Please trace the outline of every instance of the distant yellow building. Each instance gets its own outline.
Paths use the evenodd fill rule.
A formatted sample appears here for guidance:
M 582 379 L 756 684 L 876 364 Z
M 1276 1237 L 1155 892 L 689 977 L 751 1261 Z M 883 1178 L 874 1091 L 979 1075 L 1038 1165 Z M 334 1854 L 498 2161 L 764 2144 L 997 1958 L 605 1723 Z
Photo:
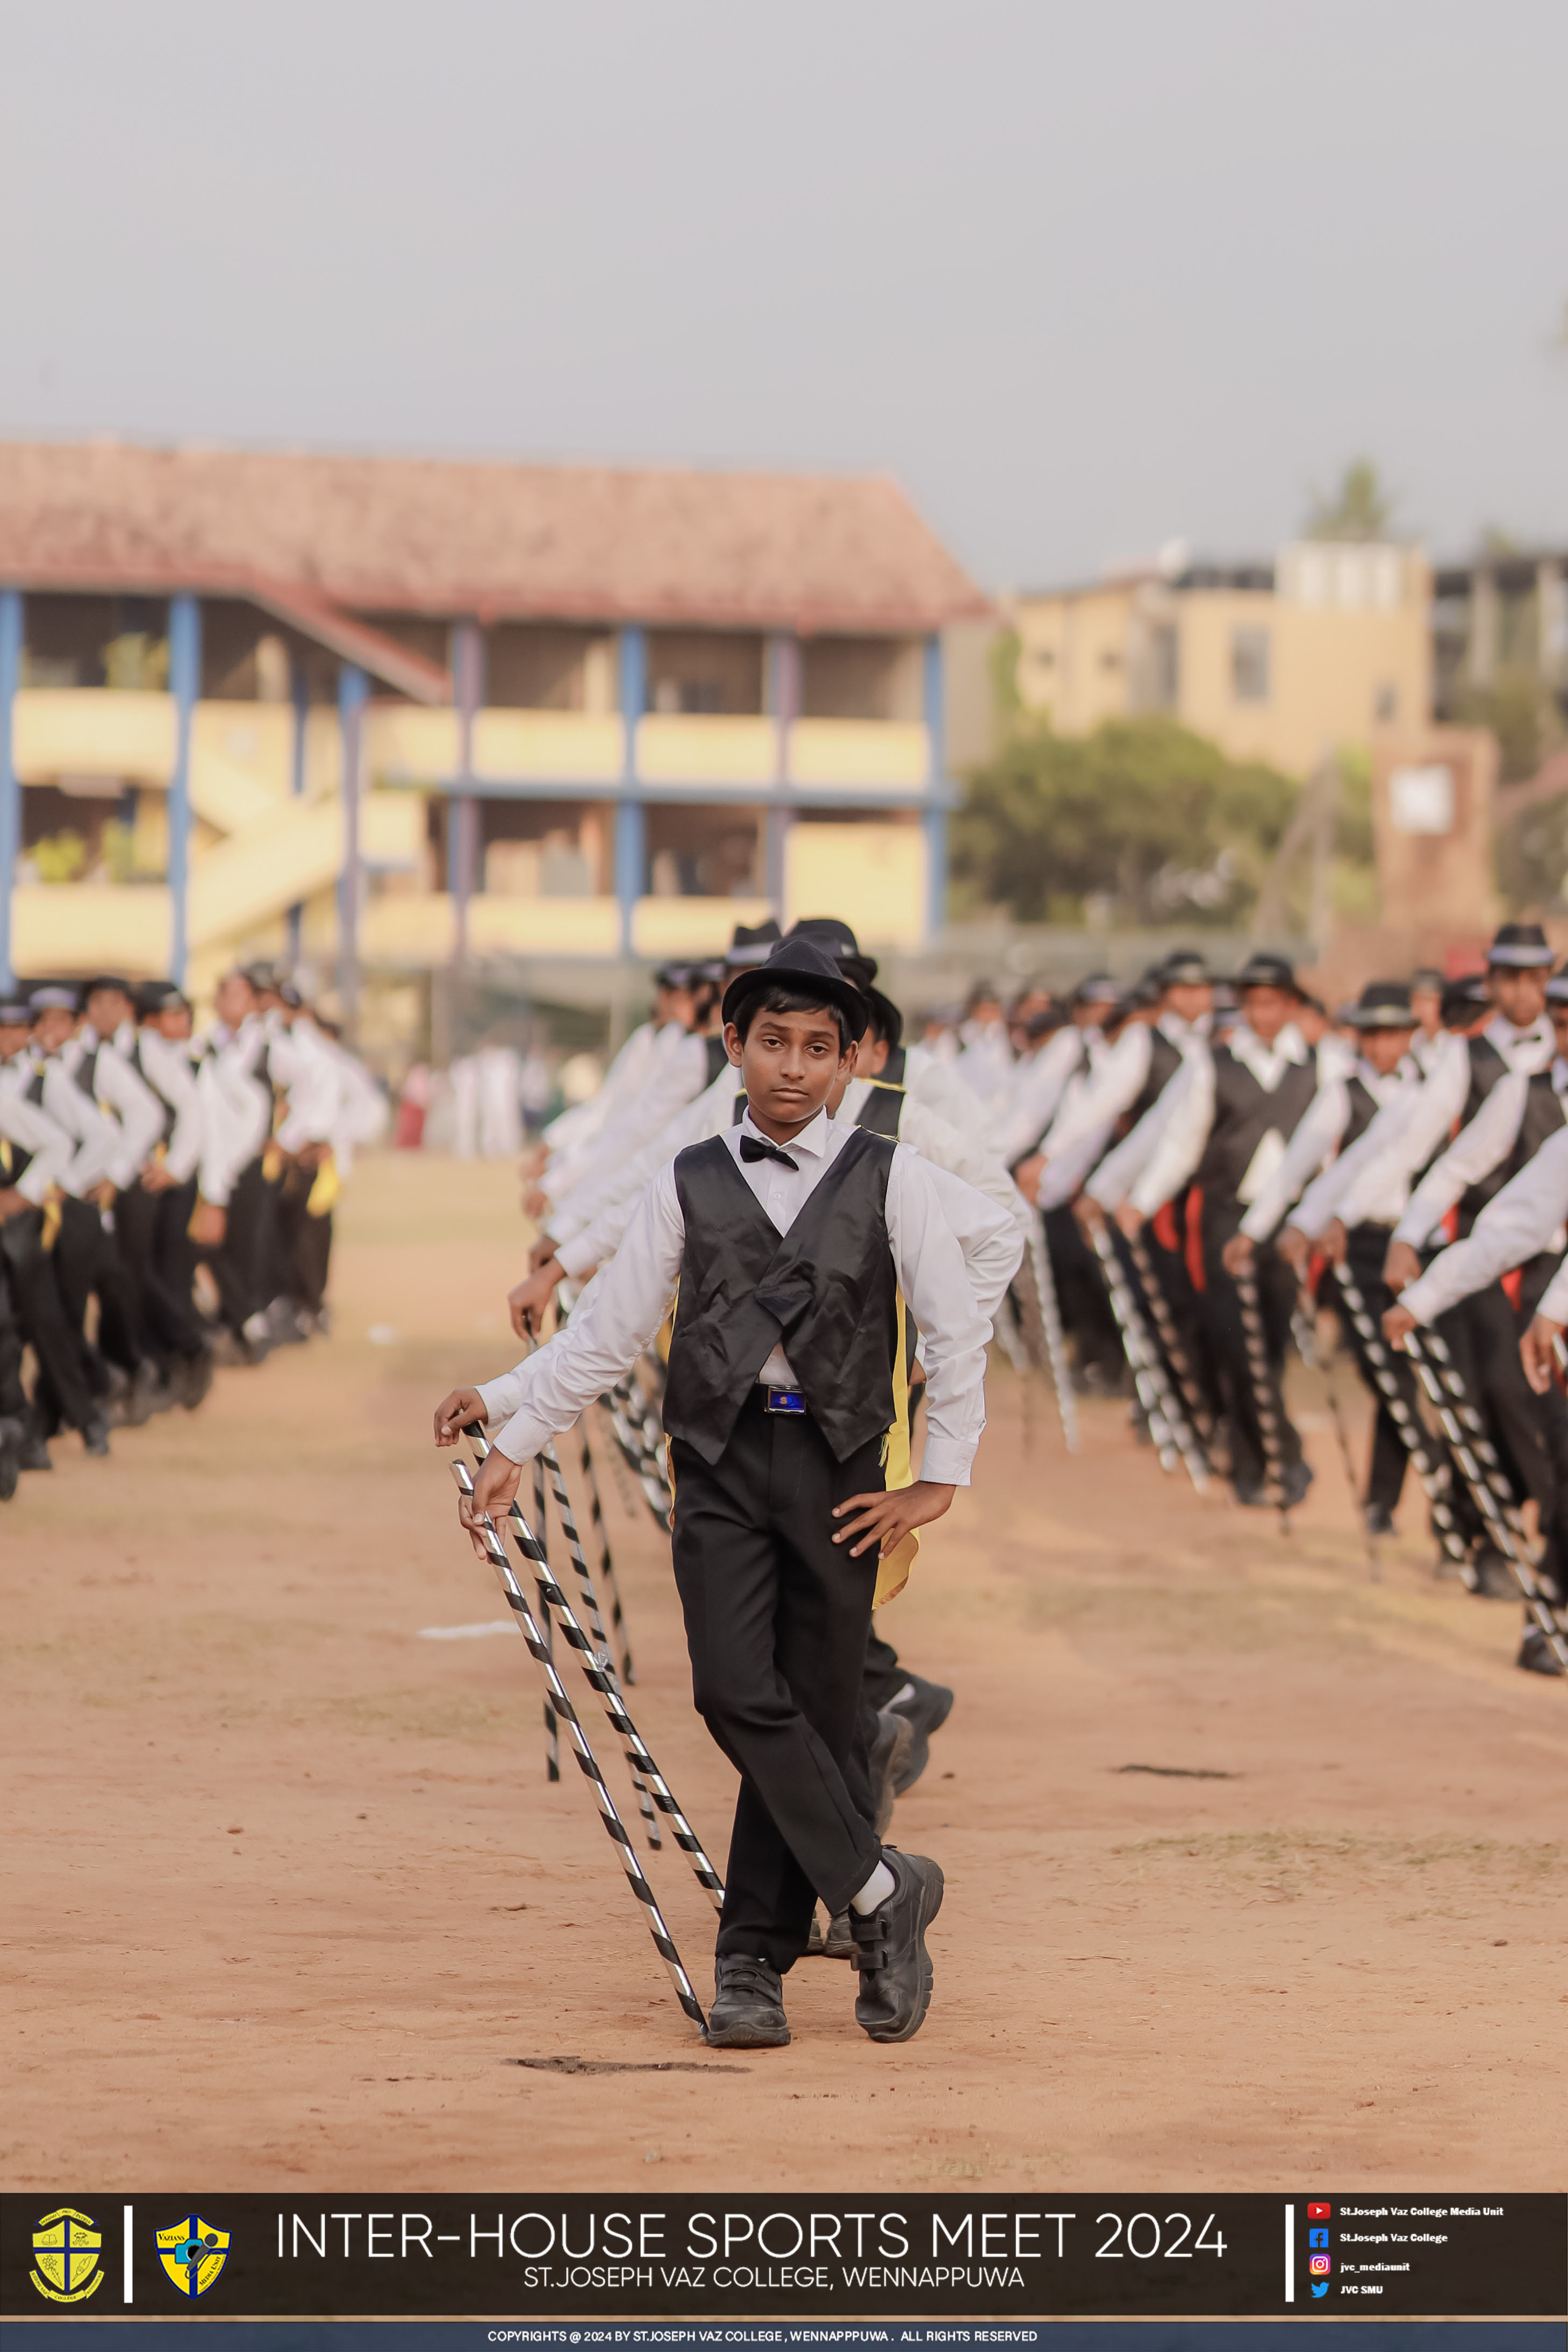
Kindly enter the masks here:
M 612 966 L 722 949 L 736 919 L 840 913 L 872 944 L 919 946 L 942 921 L 947 811 L 941 636 L 949 625 L 986 617 L 988 604 L 891 481 L 453 463 L 122 446 L 0 444 L 0 972 L 188 974 L 198 989 L 241 955 L 305 957 L 320 971 L 414 976 L 456 959 L 518 979 L 533 959 Z
M 1285 548 L 1273 567 L 1190 566 L 1167 572 L 1152 570 L 1078 588 L 1019 594 L 1009 607 L 1019 641 L 1017 686 L 1025 708 L 1045 713 L 1063 734 L 1085 734 L 1108 719 L 1162 711 L 1239 758 L 1261 760 L 1292 775 L 1304 775 L 1329 752 L 1367 749 L 1380 730 L 1411 728 L 1429 719 L 1432 695 L 1431 574 L 1421 551 L 1395 545 L 1302 543 Z

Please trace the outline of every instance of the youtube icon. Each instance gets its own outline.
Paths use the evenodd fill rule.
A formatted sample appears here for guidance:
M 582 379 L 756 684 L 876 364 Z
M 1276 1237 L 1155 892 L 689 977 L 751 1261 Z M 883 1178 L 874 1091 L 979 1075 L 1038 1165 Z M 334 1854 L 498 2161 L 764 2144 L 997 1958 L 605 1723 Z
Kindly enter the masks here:
M 1308 2203 L 1307 2215 L 1310 2221 L 1327 2220 L 1331 2215 L 1332 2209 L 1330 2203 L 1323 2201 L 1313 2201 Z

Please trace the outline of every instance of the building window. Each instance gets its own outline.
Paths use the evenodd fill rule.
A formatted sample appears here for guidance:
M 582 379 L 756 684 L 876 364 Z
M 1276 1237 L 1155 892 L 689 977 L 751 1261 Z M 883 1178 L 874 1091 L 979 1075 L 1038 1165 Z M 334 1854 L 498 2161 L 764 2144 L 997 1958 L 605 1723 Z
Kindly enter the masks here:
M 1232 632 L 1231 664 L 1233 698 L 1238 702 L 1262 703 L 1270 698 L 1270 634 L 1267 628 L 1256 626 L 1239 626 Z

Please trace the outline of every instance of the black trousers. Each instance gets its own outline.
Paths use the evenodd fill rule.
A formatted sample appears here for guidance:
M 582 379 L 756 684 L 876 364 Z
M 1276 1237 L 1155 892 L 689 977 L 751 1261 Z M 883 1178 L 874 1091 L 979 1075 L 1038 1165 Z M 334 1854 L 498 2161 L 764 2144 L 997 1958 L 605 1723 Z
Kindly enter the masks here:
M 674 1573 L 685 1617 L 695 1706 L 740 1776 L 716 1951 L 763 1958 L 784 1973 L 805 1951 L 816 1899 L 841 1913 L 875 1868 L 882 1853 L 852 1766 L 877 1566 L 873 1552 L 855 1559 L 833 1541 L 832 1506 L 854 1494 L 883 1489 L 880 1435 L 841 1464 L 810 1417 L 767 1414 L 754 1388 L 719 1463 L 710 1465 L 681 1439 L 673 1440 Z
M 218 1289 L 223 1322 L 237 1334 L 251 1315 L 266 1308 L 281 1287 L 277 1276 L 277 1183 L 266 1176 L 260 1155 L 247 1165 L 235 1181 L 227 1207 L 225 1242 L 210 1257 L 211 1269 Z
M 68 1197 L 61 1202 L 61 1221 L 53 1253 L 61 1302 L 68 1320 L 80 1342 L 89 1384 L 101 1395 L 109 1387 L 103 1359 L 133 1374 L 147 1353 L 141 1332 L 134 1285 L 117 1248 L 115 1236 L 95 1202 Z M 96 1295 L 99 1304 L 96 1349 L 85 1340 L 85 1319 L 89 1297 Z
M 1543 1253 L 1522 1267 L 1519 1308 L 1515 1308 L 1499 1282 L 1474 1293 L 1437 1320 L 1437 1329 L 1448 1343 L 1471 1402 L 1479 1410 L 1519 1500 L 1534 1499 L 1548 1544 L 1548 1566 L 1557 1574 L 1568 1507 L 1568 1404 L 1553 1381 L 1544 1397 L 1538 1396 L 1525 1379 L 1519 1351 L 1520 1340 L 1559 1261 Z
M 195 1357 L 206 1345 L 205 1330 L 191 1297 L 194 1254 L 185 1234 L 195 1200 L 196 1183 L 194 1180 L 158 1192 L 147 1192 L 139 1181 L 118 1195 L 115 1215 L 115 1241 L 136 1291 L 143 1330 L 153 1351 L 163 1359 Z
M 4 1259 L 5 1277 L 21 1338 L 33 1347 L 39 1367 L 35 1403 L 40 1434 L 50 1435 L 64 1423 L 84 1429 L 96 1409 L 86 1374 L 82 1345 L 68 1321 L 57 1282 L 54 1253 L 44 1248 L 44 1212 L 31 1208 L 9 1216 L 0 1229 L 0 1255 Z
M 282 1273 L 280 1287 L 284 1296 L 311 1314 L 319 1313 L 323 1304 L 331 1244 L 331 1216 L 311 1216 L 308 1204 L 319 1172 L 313 1168 L 291 1165 L 285 1170 L 278 1187 L 277 1208 L 277 1244 Z
M 1045 1239 L 1063 1325 L 1073 1343 L 1075 1369 L 1082 1372 L 1093 1368 L 1113 1381 L 1120 1380 L 1124 1367 L 1124 1353 L 1098 1259 L 1083 1237 L 1069 1206 L 1046 1211 L 1043 1220 Z
M 1206 1201 L 1203 1231 L 1206 1324 L 1216 1379 L 1231 1433 L 1232 1482 L 1239 1490 L 1261 1486 L 1268 1471 L 1252 1374 L 1244 1336 L 1239 1290 L 1220 1260 L 1224 1244 L 1239 1228 L 1239 1218 L 1222 1221 L 1213 1216 Z M 1264 1335 L 1268 1372 L 1278 1409 L 1281 1467 L 1290 1469 L 1301 1460 L 1300 1435 L 1283 1412 L 1282 1379 L 1291 1314 L 1298 1292 L 1294 1272 L 1265 1244 L 1254 1253 L 1254 1274 Z
M 1212 1361 L 1201 1297 L 1192 1279 L 1186 1255 L 1185 1202 L 1178 1202 L 1176 1219 L 1176 1247 L 1167 1247 L 1157 1229 L 1159 1219 L 1148 1219 L 1140 1234 L 1199 1398 L 1212 1419 L 1222 1413 L 1221 1400 Z M 1135 1294 L 1142 1297 L 1144 1286 L 1128 1253 L 1124 1260 Z M 1158 1324 L 1145 1300 L 1145 1320 L 1152 1338 L 1159 1343 Z M 1182 1392 L 1173 1367 L 1169 1370 L 1179 1396 Z M 1118 1234 L 1116 1246 L 1125 1249 Z
M 1377 1405 L 1364 1504 L 1393 1511 L 1402 1493 L 1408 1457 L 1395 1419 L 1373 1373 L 1365 1345 L 1340 1298 L 1333 1270 L 1323 1274 L 1322 1303 L 1333 1306 L 1363 1380 Z M 1347 1267 L 1381 1339 L 1382 1318 L 1396 1300 L 1382 1278 L 1392 1227 L 1364 1223 L 1351 1229 L 1347 1237 Z M 1416 1379 L 1404 1352 L 1395 1353 L 1384 1345 L 1381 1352 L 1412 1417 L 1418 1421 Z

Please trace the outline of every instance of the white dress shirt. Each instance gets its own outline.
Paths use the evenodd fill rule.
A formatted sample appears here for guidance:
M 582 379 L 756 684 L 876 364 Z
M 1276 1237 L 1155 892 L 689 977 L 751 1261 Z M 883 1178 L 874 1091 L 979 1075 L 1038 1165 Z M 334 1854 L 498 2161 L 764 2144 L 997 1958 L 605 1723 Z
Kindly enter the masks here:
M 72 1069 L 58 1053 L 43 1058 L 43 1108 L 50 1118 L 70 1137 L 75 1147 L 71 1160 L 57 1180 L 63 1192 L 75 1198 L 83 1198 L 108 1179 L 120 1149 L 120 1134 L 114 1122 L 81 1090 Z
M 1380 1108 L 1400 1098 L 1406 1088 L 1420 1084 L 1414 1062 L 1406 1056 L 1392 1074 L 1383 1075 L 1364 1059 L 1348 1070 L 1333 1068 L 1287 1143 L 1284 1157 L 1272 1179 L 1264 1186 L 1242 1220 L 1239 1231 L 1257 1244 L 1270 1238 L 1299 1197 L 1305 1195 L 1321 1171 L 1325 1178 L 1340 1162 L 1332 1159 L 1349 1122 L 1351 1108 L 1348 1083 L 1352 1076 L 1358 1077 Z M 1292 1212 L 1291 1221 L 1306 1232 L 1321 1231 L 1330 1219 L 1326 1215 L 1317 1226 L 1301 1226 L 1300 1217 Z M 1321 1211 L 1323 1193 L 1312 1204 L 1314 1216 Z
M 695 1099 L 706 1084 L 707 1039 L 672 1023 L 662 1038 L 646 1083 L 611 1118 L 587 1148 L 547 1167 L 540 1184 L 552 1208 L 570 1195 L 579 1184 L 597 1182 L 605 1173 L 620 1169 L 629 1153 L 654 1135 L 684 1107 Z
M 1426 1325 L 1457 1303 L 1544 1251 L 1562 1248 L 1564 1221 L 1568 1216 L 1568 1128 L 1548 1139 L 1527 1164 L 1479 1214 L 1470 1234 L 1442 1251 L 1422 1276 L 1401 1294 L 1400 1302 Z M 1552 1314 L 1543 1298 L 1540 1311 Z
M 1034 1150 L 1056 1118 L 1065 1087 L 1085 1060 L 1084 1031 L 1070 1022 L 1053 1032 L 1030 1061 L 1020 1066 L 997 1139 L 999 1155 L 1009 1168 Z
M 531 1457 L 625 1372 L 664 1320 L 680 1273 L 685 1235 L 673 1162 L 645 1189 L 613 1261 L 583 1295 L 567 1328 L 513 1371 L 479 1388 L 497 1448 L 516 1463 Z M 989 1336 L 933 1173 L 909 1146 L 894 1146 L 886 1191 L 886 1224 L 895 1276 L 919 1328 L 927 1382 L 924 1476 L 942 1484 L 966 1485 L 984 1421 L 985 1345 Z M 768 1157 L 742 1160 L 740 1139 L 759 1134 L 748 1113 L 723 1135 L 740 1173 L 780 1235 L 786 1234 L 821 1178 L 855 1130 L 821 1112 L 787 1145 L 793 1170 Z M 777 1347 L 758 1372 L 759 1381 L 786 1388 L 797 1385 L 786 1356 Z
M 1421 1249 L 1464 1192 L 1491 1173 L 1514 1148 L 1526 1104 L 1530 1076 L 1551 1067 L 1556 1046 L 1551 1024 L 1543 1020 L 1520 1031 L 1499 1017 L 1483 1033 L 1498 1048 L 1510 1066 L 1490 1089 L 1475 1115 L 1429 1170 L 1416 1190 L 1393 1238 Z M 1466 1055 L 1467 1092 L 1469 1059 Z
M 151 1089 L 175 1117 L 165 1144 L 164 1167 L 175 1183 L 183 1183 L 196 1171 L 204 1147 L 204 1110 L 196 1074 L 184 1042 L 171 1040 L 149 1025 L 140 1032 L 137 1042 L 138 1066 Z
M 61 1048 L 60 1059 L 75 1077 L 88 1057 L 96 1055 L 92 1071 L 92 1098 L 116 1129 L 116 1146 L 106 1174 L 119 1190 L 133 1183 L 162 1134 L 164 1107 L 133 1064 L 137 1032 L 128 1022 L 110 1037 L 101 1039 L 89 1024 Z
M 0 1154 L 0 1187 L 17 1190 L 32 1207 L 41 1206 L 52 1186 L 61 1184 L 76 1149 L 73 1138 L 26 1096 L 37 1069 L 26 1048 L 0 1064 L 0 1140 L 15 1145 L 32 1155 L 28 1166 L 19 1178 L 13 1178 L 4 1168 L 5 1154 Z
M 1189 1082 L 1185 1085 L 1145 1170 L 1133 1187 L 1130 1198 L 1142 1216 L 1152 1216 L 1189 1181 L 1202 1160 L 1213 1125 L 1215 1107 L 1215 1073 L 1211 1049 L 1206 1041 L 1195 1041 L 1191 1055 Z M 1228 1041 L 1232 1055 L 1247 1068 L 1267 1093 L 1275 1091 L 1290 1068 L 1306 1064 L 1310 1051 L 1294 1023 L 1286 1023 L 1270 1046 L 1243 1022 L 1238 1024 Z M 1238 1198 L 1248 1206 L 1260 1195 L 1284 1158 L 1285 1142 L 1276 1129 L 1266 1131 L 1239 1188 Z

